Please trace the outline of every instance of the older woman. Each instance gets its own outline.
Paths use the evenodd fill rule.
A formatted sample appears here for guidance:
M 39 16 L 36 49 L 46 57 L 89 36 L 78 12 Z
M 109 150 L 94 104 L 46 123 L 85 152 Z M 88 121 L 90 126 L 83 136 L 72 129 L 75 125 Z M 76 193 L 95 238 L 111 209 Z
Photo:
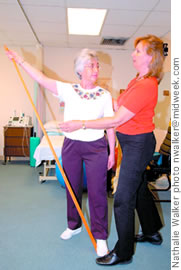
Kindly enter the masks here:
M 91 229 L 93 235 L 97 241 L 97 255 L 100 256 L 107 254 L 108 250 L 106 241 L 108 234 L 108 218 L 107 195 L 107 172 L 114 164 L 114 158 L 115 134 L 113 128 L 107 129 L 107 134 L 110 152 L 108 157 L 107 140 L 104 135 L 104 129 L 86 129 L 83 123 L 82 129 L 71 133 L 65 133 L 65 138 L 62 151 L 62 157 L 63 167 L 81 206 L 82 198 L 83 174 L 83 162 L 85 163 L 89 204 L 90 211 Z M 54 80 L 49 78 L 33 67 L 13 51 L 8 51 L 7 54 L 10 59 L 14 59 L 30 76 L 44 87 L 50 91 L 65 103 L 64 120 L 70 120 L 79 119 L 82 121 L 103 117 L 110 117 L 114 115 L 112 105 L 112 99 L 110 94 L 107 90 L 95 85 L 99 72 L 99 62 L 95 52 L 88 49 L 83 49 L 79 54 L 74 63 L 76 73 L 80 80 L 80 84 L 72 84 Z M 68 228 L 59 236 L 63 239 L 66 240 L 81 232 L 81 226 L 82 222 L 75 206 L 67 189 L 67 210 Z
M 96 262 L 101 265 L 113 265 L 119 263 L 131 263 L 134 252 L 134 241 L 141 242 L 147 241 L 158 246 L 162 243 L 162 238 L 159 232 L 162 226 L 162 224 L 151 194 L 147 186 L 147 182 L 142 176 L 147 165 L 152 158 L 155 147 L 155 138 L 153 132 L 155 126 L 153 122 L 154 110 L 157 103 L 158 91 L 158 87 L 163 75 L 162 68 L 163 70 L 164 56 L 163 41 L 157 37 L 152 35 L 146 36 L 135 39 L 135 49 L 132 54 L 133 64 L 138 73 L 134 79 L 129 83 L 127 88 L 119 97 L 117 101 L 118 109 L 114 116 L 90 121 L 75 121 L 60 124 L 60 128 L 68 132 L 82 128 L 82 124 L 85 128 L 98 129 L 116 127 L 116 134 L 121 147 L 123 156 L 121 165 L 117 190 L 115 195 L 114 206 L 115 219 L 118 236 L 118 240 L 113 250 L 101 258 L 97 258 Z M 143 233 L 134 237 L 134 212 L 136 208 L 139 218 Z

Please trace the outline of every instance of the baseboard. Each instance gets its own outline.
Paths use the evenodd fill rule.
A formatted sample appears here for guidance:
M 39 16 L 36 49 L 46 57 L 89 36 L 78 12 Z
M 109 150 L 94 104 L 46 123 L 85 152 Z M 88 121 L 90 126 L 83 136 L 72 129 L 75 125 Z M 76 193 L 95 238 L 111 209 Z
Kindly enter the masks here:
M 14 160 L 28 160 L 31 158 L 27 157 L 11 157 L 12 162 Z M 0 160 L 3 161 L 4 161 L 4 156 L 0 156 Z M 9 161 L 8 157 L 7 160 L 8 161 Z

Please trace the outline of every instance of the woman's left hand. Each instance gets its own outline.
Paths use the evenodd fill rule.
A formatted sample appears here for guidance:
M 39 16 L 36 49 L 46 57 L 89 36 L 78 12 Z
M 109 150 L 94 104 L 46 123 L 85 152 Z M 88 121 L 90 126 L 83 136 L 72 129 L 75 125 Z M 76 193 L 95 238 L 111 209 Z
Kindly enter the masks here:
M 118 100 L 113 99 L 113 108 L 116 113 L 119 109 L 119 107 L 117 101 Z
M 82 121 L 77 120 L 73 120 L 71 121 L 70 121 L 59 123 L 59 127 L 62 131 L 67 132 L 72 132 L 74 131 L 82 128 Z
M 113 153 L 112 155 L 110 154 L 108 158 L 108 165 L 107 170 L 109 170 L 114 166 L 115 162 L 115 156 Z

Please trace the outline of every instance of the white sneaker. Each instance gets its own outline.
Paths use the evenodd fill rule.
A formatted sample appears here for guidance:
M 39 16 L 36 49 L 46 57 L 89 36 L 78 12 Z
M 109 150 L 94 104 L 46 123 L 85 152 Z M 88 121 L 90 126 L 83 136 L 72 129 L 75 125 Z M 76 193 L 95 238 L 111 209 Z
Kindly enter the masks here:
M 107 254 L 108 253 L 108 249 L 106 240 L 103 240 L 97 239 L 97 254 L 100 258 L 101 257 Z
M 62 240 L 67 240 L 71 238 L 73 236 L 80 233 L 82 229 L 81 226 L 80 228 L 73 230 L 72 230 L 68 228 L 60 235 L 60 238 L 64 239 Z

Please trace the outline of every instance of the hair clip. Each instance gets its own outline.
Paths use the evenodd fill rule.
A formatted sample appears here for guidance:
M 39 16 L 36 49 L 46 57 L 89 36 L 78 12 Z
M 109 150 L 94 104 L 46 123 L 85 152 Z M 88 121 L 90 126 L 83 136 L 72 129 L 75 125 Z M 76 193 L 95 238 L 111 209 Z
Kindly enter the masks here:
M 168 43 L 163 43 L 163 54 L 164 56 L 168 56 Z

